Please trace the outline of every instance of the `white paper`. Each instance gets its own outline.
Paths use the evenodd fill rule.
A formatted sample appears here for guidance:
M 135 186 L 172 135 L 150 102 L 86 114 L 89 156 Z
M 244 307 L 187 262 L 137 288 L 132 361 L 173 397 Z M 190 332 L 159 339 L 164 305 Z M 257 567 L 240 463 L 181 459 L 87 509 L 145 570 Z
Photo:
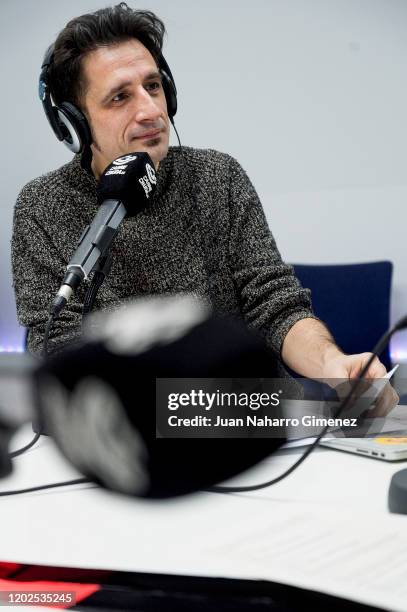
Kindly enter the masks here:
M 397 612 L 407 612 L 407 516 L 390 515 L 384 508 L 390 477 L 400 467 L 321 450 L 315 453 L 290 477 L 272 488 L 249 494 L 228 495 L 202 494 L 170 501 L 149 503 L 113 495 L 86 485 L 2 498 L 2 521 L 7 527 L 2 533 L 2 557 L 14 562 L 127 571 L 274 581 L 330 594 Z M 2 481 L 2 489 L 14 489 L 76 477 L 75 472 L 56 453 L 51 440 L 46 438 L 16 461 L 14 476 Z M 285 470 L 292 459 L 287 453 L 281 453 L 239 477 L 240 485 L 261 482 Z
M 326 508 L 327 516 L 323 516 L 305 504 L 295 508 L 287 504 L 270 506 L 270 519 L 266 522 L 258 522 L 248 530 L 247 521 L 235 526 L 237 532 L 235 538 L 223 538 L 222 544 L 209 548 L 219 561 L 227 558 L 242 571 L 242 564 L 246 564 L 246 575 L 328 593 L 344 598 L 394 611 L 407 611 L 407 583 L 405 579 L 407 564 L 407 517 L 392 515 L 363 519 L 361 515 L 349 515 Z

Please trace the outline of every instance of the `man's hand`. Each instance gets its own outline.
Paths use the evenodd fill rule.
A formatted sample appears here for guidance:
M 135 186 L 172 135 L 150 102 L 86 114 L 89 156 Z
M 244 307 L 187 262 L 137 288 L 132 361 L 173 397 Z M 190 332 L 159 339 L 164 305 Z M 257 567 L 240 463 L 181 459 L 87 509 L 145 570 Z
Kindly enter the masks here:
M 323 378 L 331 386 L 336 386 L 340 379 L 344 380 L 357 378 L 361 373 L 372 354 L 370 353 L 365 353 L 350 355 L 343 354 L 338 351 L 336 355 L 326 361 L 325 372 Z M 374 408 L 368 411 L 368 417 L 384 417 L 396 406 L 399 400 L 399 396 L 390 384 L 386 384 L 373 403 Z M 386 376 L 386 369 L 376 356 L 370 366 L 364 378 L 364 382 L 359 386 L 359 390 L 357 396 L 368 391 L 371 386 L 372 379 L 383 378 Z M 338 395 L 343 396 L 349 392 L 349 385 L 346 385 L 341 391 L 337 389 Z
M 309 378 L 324 380 L 334 388 L 341 381 L 355 379 L 362 371 L 365 365 L 371 356 L 371 352 L 352 355 L 345 355 L 336 345 L 327 328 L 318 320 L 307 318 L 301 320 L 294 324 L 287 334 L 282 346 L 282 356 L 285 363 L 299 374 Z M 388 382 L 374 403 L 375 408 L 368 412 L 370 417 L 385 416 L 398 403 L 399 397 Z M 368 389 L 370 385 L 369 380 L 386 377 L 386 369 L 379 359 L 375 358 L 365 376 L 365 382 L 359 388 L 358 395 Z M 344 386 L 349 390 L 349 385 Z
M 346 355 L 341 352 L 335 347 L 333 354 L 329 350 L 323 367 L 322 378 L 353 379 L 358 377 L 368 361 L 371 357 L 372 353 L 365 353 L 350 355 Z M 365 378 L 384 378 L 387 372 L 385 367 L 376 356 L 365 375 Z

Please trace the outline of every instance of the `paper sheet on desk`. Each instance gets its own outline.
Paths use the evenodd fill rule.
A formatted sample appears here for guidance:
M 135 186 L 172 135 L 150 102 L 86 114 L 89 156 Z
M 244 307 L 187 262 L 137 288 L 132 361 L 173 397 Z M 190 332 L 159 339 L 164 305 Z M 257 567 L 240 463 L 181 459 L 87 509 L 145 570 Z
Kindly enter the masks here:
M 326 509 L 328 516 L 316 516 L 315 509 L 305 505 L 291 509 L 287 504 L 273 505 L 270 509 L 270 520 L 259 525 L 258 521 L 248 529 L 247 520 L 240 525 L 234 525 L 239 535 L 226 541 L 226 537 L 218 536 L 222 544 L 210 549 L 219 560 L 229 558 L 233 574 L 233 566 L 245 566 L 244 572 L 247 577 L 274 581 L 323 592 L 393 611 L 407 611 L 407 584 L 405 577 L 407 562 L 407 517 L 392 515 L 371 518 L 341 513 L 332 513 L 332 509 Z
M 2 534 L 2 556 L 13 562 L 140 572 L 274 581 L 319 591 L 399 612 L 407 610 L 407 585 L 404 577 L 407 564 L 407 517 L 368 511 L 348 512 L 342 504 L 339 511 L 333 504 L 317 502 L 283 501 L 272 494 L 266 499 L 255 494 L 237 495 L 217 495 L 203 494 L 155 504 L 125 499 L 95 489 L 54 494 L 25 495 L 22 504 L 21 499 L 6 498 L 2 505 L 2 521 L 9 526 Z M 51 446 L 37 449 L 48 465 L 53 456 Z M 28 462 L 30 466 L 35 458 L 34 452 Z M 54 542 L 64 542 L 64 546 L 57 546 Z M 37 463 L 37 470 L 46 468 Z

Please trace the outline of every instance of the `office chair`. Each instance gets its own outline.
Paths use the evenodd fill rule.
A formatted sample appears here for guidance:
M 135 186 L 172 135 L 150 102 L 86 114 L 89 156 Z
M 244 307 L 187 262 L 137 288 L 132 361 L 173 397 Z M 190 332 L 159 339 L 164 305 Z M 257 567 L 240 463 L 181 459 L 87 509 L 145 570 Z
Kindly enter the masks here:
M 393 264 L 388 260 L 367 263 L 330 265 L 312 265 L 294 264 L 295 273 L 303 286 L 311 289 L 314 312 L 327 325 L 339 347 L 345 352 L 350 354 L 371 351 L 381 336 L 390 327 L 390 301 Z M 388 345 L 380 357 L 387 370 L 391 368 L 390 350 Z

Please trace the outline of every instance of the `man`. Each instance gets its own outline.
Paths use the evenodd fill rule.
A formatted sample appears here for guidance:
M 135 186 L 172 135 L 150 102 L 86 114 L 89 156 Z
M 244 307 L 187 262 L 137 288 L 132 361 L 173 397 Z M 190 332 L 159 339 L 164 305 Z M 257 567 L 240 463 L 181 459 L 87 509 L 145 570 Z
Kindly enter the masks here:
M 141 215 L 124 221 L 112 247 L 113 267 L 99 294 L 96 306 L 100 309 L 113 309 L 128 297 L 158 293 L 191 292 L 210 302 L 216 312 L 243 316 L 248 325 L 262 334 L 279 359 L 302 376 L 317 378 L 354 378 L 362 369 L 370 354 L 345 355 L 340 351 L 326 327 L 313 316 L 308 290 L 301 288 L 290 266 L 283 263 L 267 224 L 257 195 L 245 172 L 233 158 L 215 151 L 169 146 L 168 94 L 163 90 L 163 72 L 159 69 L 164 29 L 162 22 L 150 12 L 134 11 L 123 4 L 74 19 L 62 31 L 55 42 L 50 73 L 52 97 L 57 104 L 68 102 L 77 106 L 85 116 L 91 132 L 91 142 L 80 159 L 78 155 L 64 167 L 30 182 L 21 192 L 15 210 L 12 255 L 15 292 L 20 323 L 29 328 L 28 347 L 33 352 L 40 352 L 50 303 L 59 287 L 68 261 L 84 228 L 92 219 L 97 209 L 95 184 L 107 165 L 119 156 L 134 151 L 145 151 L 150 155 L 158 172 L 157 190 L 151 206 Z M 56 350 L 79 335 L 85 283 L 56 322 L 50 336 L 49 350 Z M 375 358 L 367 377 L 385 376 L 385 367 Z M 379 414 L 388 404 L 385 400 L 377 408 Z

